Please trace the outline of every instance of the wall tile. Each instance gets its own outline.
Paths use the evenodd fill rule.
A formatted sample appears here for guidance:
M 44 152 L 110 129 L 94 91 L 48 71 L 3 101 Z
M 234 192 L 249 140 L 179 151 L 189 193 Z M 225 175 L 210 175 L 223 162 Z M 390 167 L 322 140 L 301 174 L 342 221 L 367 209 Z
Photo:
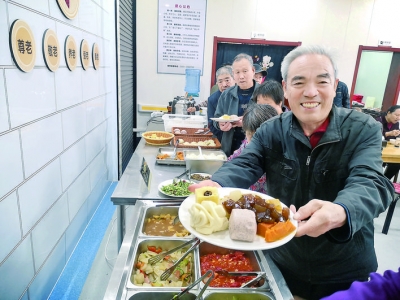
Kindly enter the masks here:
M 107 174 L 106 172 L 102 174 L 101 175 L 98 181 L 92 190 L 91 194 L 88 198 L 86 202 L 87 202 L 88 212 L 88 221 L 92 217 L 98 207 L 111 183 L 111 182 L 107 180 Z
M 100 95 L 99 90 L 99 83 L 98 72 L 94 70 L 92 64 L 88 69 L 83 71 L 82 74 L 82 91 L 83 101 L 89 100 L 99 96 Z M 97 41 L 98 40 L 94 37 L 88 34 L 83 34 L 81 39 L 86 39 L 89 44 L 90 50 L 92 47 L 93 43 Z M 79 45 L 80 43 L 82 41 L 79 41 Z
M 61 185 L 60 164 L 59 159 L 57 159 L 33 177 L 22 186 L 18 190 L 19 195 L 22 224 L 23 234 L 25 235 L 57 199 L 62 194 Z
M 90 174 L 89 169 L 86 169 L 74 182 L 69 188 L 67 192 L 68 194 L 69 221 L 75 218 L 75 216 L 82 206 L 89 195 L 91 190 L 90 181 Z
M 51 209 L 35 227 L 32 232 L 32 240 L 34 257 L 35 269 L 39 269 L 42 264 L 65 231 L 69 223 L 68 214 L 68 209 L 67 196 L 65 193 L 54 205 Z
M 56 24 L 56 30 L 57 36 L 59 40 L 60 45 L 62 45 L 61 49 L 62 57 L 60 63 L 60 68 L 65 67 L 66 69 L 65 54 L 65 40 L 68 35 L 70 35 L 74 38 L 79 50 L 79 48 L 80 42 L 82 38 L 82 30 L 72 27 L 72 24 L 66 24 L 58 22 Z M 78 65 L 77 63 L 77 69 L 81 69 L 80 61 Z M 76 70 L 72 71 L 75 72 Z M 81 92 L 80 89 L 79 92 Z
M 56 99 L 57 103 L 57 110 L 61 110 L 82 102 L 82 68 L 76 68 L 72 73 L 68 68 L 64 68 L 60 68 L 55 74 Z
M 0 294 L 3 299 L 19 299 L 25 289 L 27 285 L 33 277 L 34 271 L 31 247 L 31 240 L 30 235 L 24 239 L 18 247 L 4 263 L 0 267 Z
M 21 72 L 20 70 L 14 69 L 6 69 L 5 72 L 11 123 L 12 128 L 42 117 L 56 111 L 54 80 L 54 74 L 46 69 L 35 69 L 28 73 Z
M 73 108 L 67 110 L 62 113 L 62 122 L 64 145 L 64 149 L 68 148 L 71 145 L 86 134 L 86 103 L 80 105 Z
M 0 202 L 0 235 L 1 239 L 0 256 L 0 262 L 4 259 L 20 240 L 22 236 L 21 234 L 17 198 L 16 191 L 9 196 Z
M 47 15 L 49 14 L 49 7 L 48 0 L 35 0 L 33 3 L 32 0 L 13 0 L 13 2 L 15 2 L 37 11 L 38 11 Z
M 105 160 L 105 148 L 103 148 L 99 154 L 94 158 L 90 165 L 90 186 L 93 188 L 101 177 L 103 176 L 104 172 L 107 172 L 107 168 Z
M 59 242 L 56 246 L 43 267 L 37 275 L 32 283 L 29 288 L 29 293 L 30 299 L 47 299 L 51 292 L 54 286 L 66 263 L 65 248 L 65 236 L 63 235 Z
M 72 220 L 65 234 L 66 238 L 66 258 L 69 259 L 78 242 L 84 231 L 88 223 L 88 212 L 86 202 L 84 206 L 83 204 L 80 209 L 73 219 Z
M 9 21 L 11 25 L 16 19 L 20 19 L 27 22 L 33 33 L 36 45 L 37 52 L 36 56 L 35 67 L 41 66 L 45 66 L 45 64 L 42 52 L 42 40 L 45 30 L 49 29 L 55 30 L 55 21 L 51 19 L 44 17 L 37 13 L 30 11 L 11 3 L 8 3 L 8 9 Z M 35 5 L 30 5 L 36 7 L 36 3 Z M 49 2 L 55 2 L 54 0 Z
M 61 157 L 61 167 L 63 190 L 65 190 L 74 180 L 87 166 L 86 162 L 85 145 L 84 138 L 78 142 L 65 152 Z
M 93 34 L 98 35 L 97 28 L 97 16 L 99 8 L 96 4 L 91 1 L 82 1 L 80 2 L 79 15 L 79 27 L 81 28 L 85 28 L 85 31 L 87 31 Z
M 0 197 L 4 196 L 8 192 L 18 185 L 19 183 L 23 181 L 23 167 L 21 159 L 21 149 L 19 135 L 19 131 L 14 131 L 1 136 L 0 137 L 0 165 L 2 170 L 7 170 L 7 172 L 0 171 Z
M 104 122 L 104 123 L 97 127 L 85 137 L 86 149 L 86 156 L 87 162 L 90 162 L 94 157 L 98 155 L 98 154 L 105 146 L 106 131 L 105 128 L 106 122 Z
M 100 97 L 87 102 L 87 132 L 88 132 L 100 124 L 105 120 L 105 97 Z
M 6 4 L 4 1 L 0 1 L 0 65 L 11 65 L 13 64 L 10 52 L 9 45 L 9 28 L 7 14 Z
M 39 121 L 24 127 L 21 130 L 22 147 L 25 171 L 25 177 L 29 177 L 33 173 L 62 152 L 63 150 L 62 129 L 61 114 L 56 114 L 52 116 Z
M 9 129 L 9 121 L 7 104 L 6 99 L 5 89 L 4 74 L 4 70 L 0 68 L 0 132 L 3 132 Z

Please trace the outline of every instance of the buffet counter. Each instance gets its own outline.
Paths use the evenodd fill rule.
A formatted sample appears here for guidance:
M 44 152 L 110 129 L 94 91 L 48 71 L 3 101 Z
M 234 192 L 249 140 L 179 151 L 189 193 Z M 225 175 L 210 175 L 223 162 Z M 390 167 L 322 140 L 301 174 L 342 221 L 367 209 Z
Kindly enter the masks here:
M 105 295 L 104 299 L 127 299 L 131 300 L 152 299 L 170 299 L 181 290 L 176 288 L 135 287 L 132 283 L 131 277 L 133 267 L 137 262 L 137 250 L 140 243 L 147 242 L 141 230 L 145 217 L 146 209 L 150 207 L 178 207 L 183 199 L 172 198 L 163 194 L 158 191 L 158 185 L 162 182 L 182 174 L 185 170 L 185 166 L 172 165 L 160 165 L 156 163 L 156 156 L 160 146 L 147 145 L 143 138 L 136 149 L 125 171 L 111 197 L 112 202 L 117 206 L 117 223 L 119 252 Z M 267 288 L 254 289 L 244 288 L 207 289 L 203 295 L 203 299 L 222 299 L 224 292 L 224 299 L 232 299 L 233 292 L 242 296 L 238 299 L 289 299 L 293 298 L 279 270 L 268 255 L 268 251 L 253 251 L 262 270 L 267 276 Z M 148 188 L 139 172 L 144 158 L 151 171 Z M 200 291 L 201 285 L 198 285 L 187 295 L 181 299 L 194 299 Z M 197 265 L 196 277 L 201 276 Z M 126 211 L 127 205 L 133 205 Z M 198 254 L 197 248 L 194 253 Z M 163 237 L 162 241 L 168 239 Z

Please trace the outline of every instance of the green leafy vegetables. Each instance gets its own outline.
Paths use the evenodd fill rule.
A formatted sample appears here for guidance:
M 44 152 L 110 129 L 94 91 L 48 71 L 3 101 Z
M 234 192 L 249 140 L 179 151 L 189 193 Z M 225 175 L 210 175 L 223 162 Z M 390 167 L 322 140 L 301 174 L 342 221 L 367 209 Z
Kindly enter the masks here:
M 188 196 L 192 193 L 188 190 L 188 188 L 193 182 L 185 180 L 180 180 L 178 181 L 161 187 L 161 191 L 168 195 L 173 196 Z

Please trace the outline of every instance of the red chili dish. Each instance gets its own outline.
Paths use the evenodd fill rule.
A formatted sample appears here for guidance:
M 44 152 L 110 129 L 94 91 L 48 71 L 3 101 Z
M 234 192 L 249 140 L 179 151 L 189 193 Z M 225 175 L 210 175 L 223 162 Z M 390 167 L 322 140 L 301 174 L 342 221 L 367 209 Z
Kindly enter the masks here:
M 256 277 L 254 276 L 226 276 L 218 273 L 218 271 L 224 270 L 230 272 L 234 272 L 243 271 L 245 272 L 254 271 L 251 265 L 249 258 L 245 257 L 244 252 L 236 251 L 228 254 L 219 254 L 213 253 L 201 256 L 200 259 L 201 275 L 205 274 L 209 270 L 213 270 L 215 272 L 215 277 L 209 286 L 214 287 L 227 287 L 236 288 L 240 287 L 245 283 Z

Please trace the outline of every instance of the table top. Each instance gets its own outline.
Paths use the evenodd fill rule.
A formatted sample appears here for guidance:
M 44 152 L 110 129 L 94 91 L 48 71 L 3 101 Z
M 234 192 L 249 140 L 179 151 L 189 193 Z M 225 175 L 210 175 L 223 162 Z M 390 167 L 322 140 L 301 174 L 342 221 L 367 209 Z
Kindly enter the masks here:
M 382 149 L 382 158 L 383 162 L 388 163 L 400 163 L 400 147 L 395 147 L 393 144 L 387 143 L 387 146 Z

